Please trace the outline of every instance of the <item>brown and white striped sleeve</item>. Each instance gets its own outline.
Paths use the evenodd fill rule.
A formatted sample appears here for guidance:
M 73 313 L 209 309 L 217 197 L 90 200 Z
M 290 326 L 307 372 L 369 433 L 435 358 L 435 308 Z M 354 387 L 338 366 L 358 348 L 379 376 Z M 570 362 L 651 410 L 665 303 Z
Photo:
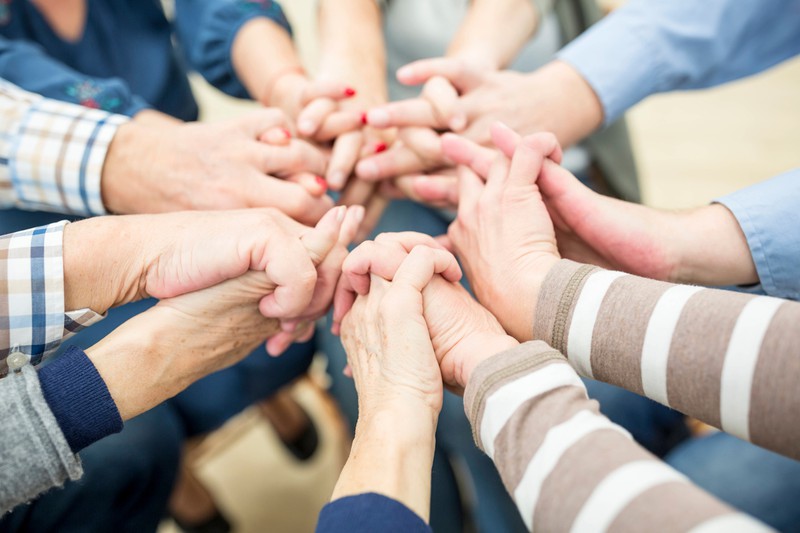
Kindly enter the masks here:
M 561 354 L 541 341 L 533 341 L 494 356 L 480 364 L 472 373 L 465 395 L 465 410 L 472 426 L 476 443 L 493 459 L 507 489 L 514 499 L 529 531 L 599 531 L 622 532 L 656 529 L 667 532 L 690 531 L 700 533 L 770 531 L 766 527 L 745 515 L 736 512 L 693 485 L 683 476 L 650 454 L 633 441 L 628 433 L 599 413 L 597 402 L 588 398 L 582 382 Z
M 643 395 L 739 437 L 792 458 L 800 459 L 800 303 L 774 298 L 660 282 L 563 260 L 548 274 L 538 300 L 533 334 L 565 355 L 580 375 L 616 385 Z

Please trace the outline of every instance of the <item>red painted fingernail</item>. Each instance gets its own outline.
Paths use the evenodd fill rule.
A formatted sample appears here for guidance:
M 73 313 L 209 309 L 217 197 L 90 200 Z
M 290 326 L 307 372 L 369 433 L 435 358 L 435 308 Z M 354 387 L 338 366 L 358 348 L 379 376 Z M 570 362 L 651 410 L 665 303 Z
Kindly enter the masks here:
M 361 115 L 360 119 L 362 124 L 365 125 L 367 124 L 367 113 L 365 112 L 364 111 Z
M 382 142 L 378 142 L 375 146 L 375 154 L 383 152 L 387 150 L 387 146 L 386 143 Z
M 326 191 L 327 191 L 328 188 L 328 184 L 326 180 L 321 176 L 315 176 L 316 183 Z
M 288 129 L 284 128 L 282 128 L 282 131 L 286 137 L 288 139 L 292 137 L 291 133 Z
M 348 87 L 344 89 L 344 95 L 347 97 L 352 97 L 356 95 L 356 90 L 352 88 Z

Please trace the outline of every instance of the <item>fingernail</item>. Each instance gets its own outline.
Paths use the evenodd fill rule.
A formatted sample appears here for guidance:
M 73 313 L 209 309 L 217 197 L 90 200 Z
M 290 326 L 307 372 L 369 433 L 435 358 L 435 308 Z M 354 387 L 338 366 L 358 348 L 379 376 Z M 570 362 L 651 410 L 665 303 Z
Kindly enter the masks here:
M 298 128 L 303 134 L 309 135 L 313 133 L 315 129 L 315 123 L 308 119 L 298 122 Z
M 379 173 L 379 169 L 376 163 L 367 160 L 359 162 L 357 166 L 357 173 L 360 177 L 365 178 L 376 178 Z
M 379 142 L 375 144 L 374 150 L 376 154 L 381 153 L 387 150 L 387 144 L 383 142 Z
M 364 112 L 361 115 L 360 120 L 363 125 L 365 125 L 368 123 L 367 114 L 368 113 Z
M 413 69 L 407 66 L 405 66 L 397 70 L 396 74 L 398 78 L 405 77 L 410 77 L 413 73 Z
M 379 128 L 388 126 L 390 121 L 390 117 L 388 113 L 384 110 L 379 109 L 375 109 L 368 112 L 367 117 L 367 123 L 371 125 Z
M 321 176 L 316 175 L 315 178 L 316 183 L 324 190 L 322 191 L 327 191 L 328 187 L 328 184 L 326 180 Z
M 290 131 L 286 128 L 282 128 L 282 132 L 283 132 L 287 139 L 290 139 L 292 136 Z
M 356 95 L 356 90 L 350 87 L 346 87 L 344 91 L 344 95 L 347 97 L 352 97 Z
M 336 221 L 341 223 L 344 219 L 347 210 L 347 206 L 339 206 L 338 208 L 337 206 Z
M 365 208 L 362 206 L 356 206 L 354 207 L 355 211 L 355 215 L 354 215 L 356 222 L 360 224 L 363 220 L 365 215 Z

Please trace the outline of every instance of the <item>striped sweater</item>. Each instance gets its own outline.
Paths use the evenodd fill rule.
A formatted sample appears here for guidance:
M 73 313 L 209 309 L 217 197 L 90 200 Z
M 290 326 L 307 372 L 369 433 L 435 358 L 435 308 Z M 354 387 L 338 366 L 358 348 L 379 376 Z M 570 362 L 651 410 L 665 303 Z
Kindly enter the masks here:
M 476 443 L 493 459 L 528 528 L 539 531 L 639 531 L 657 523 L 659 531 L 764 531 L 768 528 L 725 506 L 637 445 L 624 430 L 600 415 L 596 401 L 589 400 L 578 374 L 624 387 L 787 456 L 800 458 L 800 305 L 783 300 L 658 282 L 563 260 L 548 275 L 540 293 L 533 335 L 537 339 L 483 361 L 472 374 L 465 395 L 465 409 L 473 428 Z

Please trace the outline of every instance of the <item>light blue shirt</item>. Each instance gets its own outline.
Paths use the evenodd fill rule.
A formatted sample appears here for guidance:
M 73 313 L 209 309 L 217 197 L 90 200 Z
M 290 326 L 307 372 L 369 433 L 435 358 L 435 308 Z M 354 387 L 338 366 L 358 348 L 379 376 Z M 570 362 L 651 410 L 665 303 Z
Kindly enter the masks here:
M 800 53 L 800 0 L 633 0 L 597 24 L 562 50 L 557 57 L 576 68 L 596 92 L 604 108 L 606 125 L 613 122 L 626 110 L 651 94 L 667 91 L 706 88 L 760 72 Z
M 651 94 L 662 92 L 710 87 L 760 72 L 800 53 L 800 0 L 632 0 L 586 32 L 559 53 L 559 58 L 575 67 L 593 88 L 603 105 L 606 124 L 612 122 L 628 109 Z M 800 168 L 717 200 L 732 211 L 746 236 L 764 293 L 773 296 L 800 300 Z
M 800 168 L 715 200 L 730 209 L 738 221 L 747 239 L 763 291 L 768 295 L 800 301 Z

